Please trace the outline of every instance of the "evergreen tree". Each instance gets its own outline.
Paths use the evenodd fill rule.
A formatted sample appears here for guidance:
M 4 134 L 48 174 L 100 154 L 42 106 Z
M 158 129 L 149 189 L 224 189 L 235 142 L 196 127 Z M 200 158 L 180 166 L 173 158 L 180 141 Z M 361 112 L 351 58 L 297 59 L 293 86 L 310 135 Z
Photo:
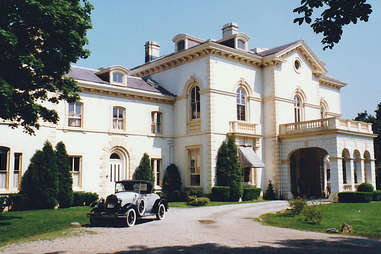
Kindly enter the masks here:
M 238 201 L 242 195 L 243 191 L 242 182 L 242 169 L 239 161 L 238 154 L 237 145 L 236 147 L 234 138 L 229 136 L 228 138 L 227 147 L 227 159 L 229 163 L 227 166 L 228 167 L 228 171 L 230 175 L 230 179 L 229 183 L 230 189 L 230 197 L 231 201 Z
M 144 153 L 139 165 L 134 174 L 134 179 L 137 180 L 145 180 L 149 181 L 154 182 L 154 176 L 152 170 L 150 161 L 149 157 L 147 153 Z
M 266 190 L 264 194 L 264 199 L 267 200 L 275 200 L 275 195 L 276 197 L 271 180 L 270 179 Z
M 66 208 L 71 206 L 73 202 L 73 193 L 72 186 L 73 182 L 72 177 L 70 172 L 71 166 L 70 159 L 66 151 L 65 146 L 63 142 L 59 142 L 56 146 L 57 169 L 58 171 L 58 188 L 57 199 L 59 203 L 60 207 Z
M 162 191 L 165 193 L 169 193 L 175 191 L 181 191 L 182 185 L 181 177 L 178 169 L 176 165 L 174 164 L 170 164 L 167 168 L 164 176 L 163 183 Z
M 228 149 L 226 141 L 223 141 L 218 151 L 217 157 L 216 174 L 217 185 L 220 186 L 229 186 L 230 178 L 230 174 L 228 165 L 230 164 L 229 160 L 228 159 Z
M 56 155 L 51 144 L 47 140 L 44 145 L 43 150 L 38 150 L 33 156 L 30 164 L 22 180 L 21 192 L 26 194 L 32 202 L 33 208 L 53 208 L 57 203 L 56 196 L 57 198 L 58 181 L 57 172 Z

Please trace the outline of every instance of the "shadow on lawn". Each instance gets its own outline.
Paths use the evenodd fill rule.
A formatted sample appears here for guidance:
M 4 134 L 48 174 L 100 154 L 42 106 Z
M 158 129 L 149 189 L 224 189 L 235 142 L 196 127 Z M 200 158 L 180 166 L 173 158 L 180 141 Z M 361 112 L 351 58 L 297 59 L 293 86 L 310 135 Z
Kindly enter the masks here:
M 21 219 L 24 217 L 16 216 L 1 216 L 0 214 L 0 226 L 4 226 L 11 225 L 11 222 L 9 222 L 10 220 L 17 219 Z
M 116 252 L 111 254 L 144 253 L 149 253 L 153 254 L 164 253 L 226 253 L 275 253 L 279 254 L 294 253 L 299 254 L 303 253 L 314 254 L 322 253 L 327 254 L 346 253 L 344 254 L 359 253 L 368 253 L 366 254 L 380 253 L 381 245 L 380 241 L 365 239 L 342 238 L 334 237 L 329 240 L 304 239 L 302 240 L 292 240 L 261 242 L 261 244 L 266 246 L 254 247 L 229 247 L 212 243 L 184 246 L 169 246 L 153 248 L 148 248 L 143 245 L 129 246 L 130 250 Z M 270 244 L 277 247 L 269 246 Z

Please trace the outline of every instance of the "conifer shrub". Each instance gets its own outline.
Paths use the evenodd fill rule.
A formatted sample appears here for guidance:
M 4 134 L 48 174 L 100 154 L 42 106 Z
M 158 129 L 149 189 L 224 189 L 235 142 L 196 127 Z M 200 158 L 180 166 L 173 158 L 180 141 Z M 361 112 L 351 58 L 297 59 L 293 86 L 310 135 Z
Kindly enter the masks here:
M 256 200 L 259 198 L 261 191 L 261 189 L 260 188 L 252 187 L 244 187 L 243 190 L 243 194 L 242 199 L 243 201 Z
M 72 177 L 70 172 L 71 166 L 70 159 L 66 151 L 66 148 L 63 142 L 59 142 L 56 146 L 57 170 L 58 168 L 58 188 L 57 199 L 61 208 L 66 208 L 71 206 L 73 202 L 73 195 L 72 186 L 73 182 Z
M 214 186 L 212 189 L 211 195 L 211 199 L 214 201 L 219 201 L 226 202 L 230 200 L 230 187 L 228 186 Z
M 233 137 L 229 136 L 228 138 L 227 147 L 227 155 L 229 159 L 229 165 L 227 165 L 229 169 L 230 177 L 229 185 L 230 187 L 230 201 L 238 201 L 241 197 L 243 192 L 242 183 L 242 169 L 239 161 L 238 154 L 237 146 L 235 145 L 235 141 Z
M 139 165 L 134 174 L 134 179 L 137 180 L 144 180 L 154 182 L 154 176 L 152 171 L 150 159 L 148 154 L 146 153 L 144 153 Z
M 163 181 L 162 191 L 168 193 L 175 191 L 181 191 L 182 187 L 182 183 L 180 174 L 178 169 L 176 165 L 174 164 L 170 164 L 166 169 L 164 176 Z
M 374 188 L 372 184 L 366 183 L 362 183 L 358 186 L 357 191 L 360 192 L 373 192 L 374 190 Z
M 275 200 L 276 198 L 275 192 L 271 181 L 270 179 L 266 190 L 263 197 L 266 200 Z
M 54 208 L 58 203 L 56 199 L 57 195 L 58 186 L 57 167 L 56 155 L 50 142 L 46 141 L 42 150 L 43 151 L 39 150 L 32 156 L 30 164 L 27 170 L 22 179 L 21 188 L 21 193 L 25 194 L 32 202 L 31 206 L 37 209 Z
M 228 149 L 227 142 L 223 141 L 218 151 L 217 157 L 216 170 L 216 174 L 217 186 L 229 186 L 230 180 L 230 176 L 229 167 L 230 163 L 228 155 Z
M 15 194 L 10 194 L 9 197 L 9 206 L 12 211 L 18 211 L 29 210 L 33 208 L 32 202 L 29 197 L 25 194 L 19 193 Z

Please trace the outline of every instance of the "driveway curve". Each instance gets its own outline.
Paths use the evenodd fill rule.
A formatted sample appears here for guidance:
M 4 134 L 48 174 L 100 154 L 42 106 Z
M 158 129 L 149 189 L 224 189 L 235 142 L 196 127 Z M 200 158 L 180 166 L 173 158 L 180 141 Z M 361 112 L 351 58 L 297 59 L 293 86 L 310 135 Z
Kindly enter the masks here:
M 171 208 L 162 222 L 148 219 L 143 221 L 132 228 L 116 227 L 87 228 L 96 234 L 86 234 L 65 238 L 59 238 L 52 241 L 36 241 L 10 245 L 1 249 L 2 253 L 116 253 L 310 253 L 381 253 L 381 241 L 357 237 L 309 232 L 265 226 L 252 219 L 264 213 L 285 209 L 289 204 L 285 201 L 274 201 L 257 203 L 195 208 Z

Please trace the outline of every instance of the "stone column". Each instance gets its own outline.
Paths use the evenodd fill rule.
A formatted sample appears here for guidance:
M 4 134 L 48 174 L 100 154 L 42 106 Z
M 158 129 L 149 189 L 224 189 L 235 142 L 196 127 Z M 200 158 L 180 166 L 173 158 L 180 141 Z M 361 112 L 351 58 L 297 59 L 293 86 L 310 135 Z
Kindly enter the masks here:
M 365 176 L 365 172 L 366 168 L 365 167 L 364 159 L 360 159 L 359 164 L 360 168 L 360 172 L 359 172 L 360 174 L 358 176 L 358 183 L 360 184 L 366 182 Z
M 351 190 L 353 191 L 355 190 L 354 181 L 354 163 L 355 163 L 353 158 L 351 158 L 350 157 L 348 165 L 349 167 L 348 169 L 347 167 L 347 171 L 349 171 L 349 174 L 347 172 L 347 178 L 349 175 L 348 183 L 349 184 L 351 185 Z
M 376 190 L 376 169 L 375 160 L 373 159 L 371 159 L 369 163 L 370 163 L 370 166 L 371 170 L 369 178 L 370 182 L 374 187 Z
M 331 193 L 337 193 L 343 191 L 343 183 L 342 164 L 342 159 L 343 158 L 330 156 L 330 164 L 331 184 Z

